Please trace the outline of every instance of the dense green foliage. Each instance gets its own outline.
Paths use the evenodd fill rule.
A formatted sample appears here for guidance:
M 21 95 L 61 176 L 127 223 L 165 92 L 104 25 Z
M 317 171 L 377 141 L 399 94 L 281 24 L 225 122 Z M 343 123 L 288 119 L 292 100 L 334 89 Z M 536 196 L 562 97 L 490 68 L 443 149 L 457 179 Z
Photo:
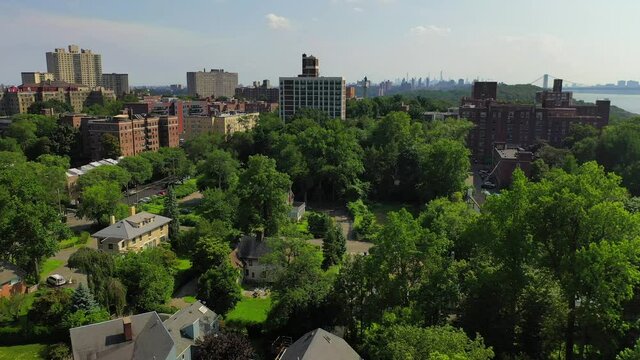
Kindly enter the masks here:
M 178 205 L 173 185 L 170 185 L 167 190 L 164 204 L 163 215 L 171 219 L 172 219 L 169 225 L 169 239 L 177 239 L 179 236 L 180 223 L 179 216 Z
M 69 230 L 61 221 L 59 210 L 60 193 L 64 194 L 64 169 L 55 165 L 51 166 L 41 163 L 29 162 L 22 156 L 16 153 L 8 152 L 0 152 L 0 242 L 2 249 L 0 256 L 5 260 L 10 260 L 28 272 L 32 281 L 39 281 L 39 264 L 48 257 L 53 255 L 57 249 L 58 241 L 69 237 Z
M 254 359 L 254 350 L 249 340 L 245 335 L 235 332 L 223 331 L 223 332 L 206 336 L 196 342 L 195 359 L 208 360 L 247 360 Z

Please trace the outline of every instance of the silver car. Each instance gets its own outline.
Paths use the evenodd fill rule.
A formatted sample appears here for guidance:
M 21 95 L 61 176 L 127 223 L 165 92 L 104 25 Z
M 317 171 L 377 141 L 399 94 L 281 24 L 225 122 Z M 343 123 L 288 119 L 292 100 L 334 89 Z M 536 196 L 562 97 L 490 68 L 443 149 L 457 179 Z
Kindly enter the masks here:
M 47 276 L 46 282 L 51 285 L 55 287 L 61 286 L 67 283 L 67 280 L 61 275 L 57 274 L 53 274 L 48 277 Z

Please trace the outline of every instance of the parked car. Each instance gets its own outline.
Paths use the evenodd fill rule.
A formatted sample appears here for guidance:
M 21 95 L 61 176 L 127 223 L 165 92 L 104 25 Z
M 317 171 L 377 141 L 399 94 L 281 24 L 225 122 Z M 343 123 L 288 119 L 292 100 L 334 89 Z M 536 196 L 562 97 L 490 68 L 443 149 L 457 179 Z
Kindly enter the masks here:
M 489 181 L 485 181 L 481 186 L 483 188 L 488 189 L 492 189 L 496 188 L 496 185 L 493 183 Z
M 151 201 L 151 198 L 149 197 L 145 197 L 141 199 L 138 201 L 141 203 L 147 203 Z
M 163 190 L 163 191 L 158 192 L 157 195 L 164 196 L 162 195 L 166 195 L 166 191 Z
M 61 286 L 67 283 L 67 280 L 61 275 L 57 274 L 53 274 L 48 277 L 47 276 L 46 282 L 51 285 L 55 287 Z

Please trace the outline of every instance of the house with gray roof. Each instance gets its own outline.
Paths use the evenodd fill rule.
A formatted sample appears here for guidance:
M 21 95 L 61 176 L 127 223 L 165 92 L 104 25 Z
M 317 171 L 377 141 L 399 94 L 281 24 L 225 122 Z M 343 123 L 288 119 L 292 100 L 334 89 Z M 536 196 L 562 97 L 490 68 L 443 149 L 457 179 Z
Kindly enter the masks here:
M 145 212 L 135 213 L 135 207 L 131 207 L 131 216 L 116 222 L 112 216 L 111 225 L 93 234 L 92 237 L 96 239 L 98 244 L 98 248 L 106 252 L 113 253 L 122 253 L 132 251 L 139 251 L 147 248 L 159 246 L 161 242 L 168 241 L 169 225 L 172 219 L 162 216 Z
M 175 360 L 176 356 L 175 343 L 156 312 L 149 312 L 118 319 L 69 329 L 74 360 L 111 360 L 142 359 Z
M 173 339 L 175 346 L 177 359 L 191 360 L 195 348 L 195 342 L 199 339 L 208 334 L 214 333 L 219 331 L 219 326 L 220 316 L 198 301 L 196 301 L 188 307 L 177 312 L 164 322 L 165 327 Z
M 120 360 L 137 359 L 144 360 L 148 359 L 165 360 L 191 360 L 196 341 L 204 336 L 218 331 L 220 316 L 201 303 L 197 301 L 188 307 L 177 312 L 163 322 L 157 312 L 150 312 L 70 329 L 71 344 L 74 360 Z
M 239 264 L 242 270 L 244 282 L 268 282 L 273 280 L 272 266 L 261 263 L 260 260 L 264 255 L 268 254 L 270 250 L 265 240 L 260 240 L 254 236 L 250 235 L 243 235 L 240 239 L 235 250 L 231 255 L 237 259 L 237 262 L 232 257 L 232 263 Z
M 282 350 L 275 359 L 277 360 L 362 360 L 358 353 L 343 339 L 320 328 L 308 332 L 288 347 Z

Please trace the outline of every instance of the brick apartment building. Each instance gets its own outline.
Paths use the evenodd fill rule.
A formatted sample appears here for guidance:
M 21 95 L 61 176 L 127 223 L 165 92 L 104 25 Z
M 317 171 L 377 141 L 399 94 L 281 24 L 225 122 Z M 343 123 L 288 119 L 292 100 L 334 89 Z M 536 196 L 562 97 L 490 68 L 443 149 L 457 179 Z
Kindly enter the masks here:
M 85 85 L 68 83 L 61 81 L 52 81 L 48 80 L 43 82 L 10 87 L 5 90 L 4 94 L 0 100 L 0 113 L 4 113 L 10 115 L 27 113 L 30 106 L 37 102 L 44 102 L 50 100 L 57 100 L 61 102 L 69 104 L 76 112 L 82 112 L 85 107 L 95 104 L 99 104 L 109 100 L 115 100 L 115 96 L 114 91 L 98 87 L 92 89 Z
M 194 138 L 201 134 L 214 133 L 223 135 L 227 137 L 231 136 L 234 132 L 241 131 L 246 131 L 252 129 L 256 125 L 259 113 L 239 113 L 237 114 L 221 114 L 214 116 L 191 116 L 185 117 L 184 126 L 184 139 L 189 140 Z
M 536 93 L 536 104 L 524 104 L 504 103 L 497 101 L 497 82 L 475 82 L 473 86 L 472 98 L 462 98 L 459 110 L 460 117 L 470 120 L 475 126 L 470 132 L 467 143 L 473 155 L 478 162 L 490 163 L 495 143 L 503 143 L 525 147 L 532 145 L 541 140 L 545 141 L 554 146 L 561 146 L 569 132 L 571 124 L 577 123 L 591 125 L 600 129 L 609 123 L 610 100 L 598 100 L 595 105 L 578 105 L 573 103 L 572 92 L 562 92 L 562 80 L 555 79 L 553 90 L 547 90 Z
M 243 87 L 239 87 L 235 89 L 235 97 L 238 98 L 250 101 L 264 101 L 268 102 L 277 103 L 279 98 L 279 88 L 271 88 L 269 80 L 263 80 L 261 84 L 254 82 L 253 86 Z
M 80 117 L 80 128 L 82 139 L 84 156 L 96 160 L 104 158 L 102 141 L 105 134 L 112 134 L 119 140 L 122 156 L 133 156 L 145 151 L 156 151 L 161 147 L 177 147 L 179 143 L 178 117 L 164 115 L 159 117 L 150 115 L 123 114 L 108 118 L 102 118 Z M 69 117 L 70 121 L 78 121 L 72 117 Z

